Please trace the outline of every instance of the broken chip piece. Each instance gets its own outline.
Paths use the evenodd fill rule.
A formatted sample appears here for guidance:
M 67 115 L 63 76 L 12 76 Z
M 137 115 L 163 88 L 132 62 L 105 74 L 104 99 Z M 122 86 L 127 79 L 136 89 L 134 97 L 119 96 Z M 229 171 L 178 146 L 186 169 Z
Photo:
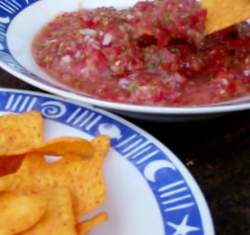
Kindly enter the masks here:
M 107 213 L 103 212 L 102 212 L 90 219 L 84 221 L 80 223 L 75 227 L 77 227 L 77 231 L 79 235 L 85 235 L 99 225 L 103 223 L 108 220 L 108 216 Z

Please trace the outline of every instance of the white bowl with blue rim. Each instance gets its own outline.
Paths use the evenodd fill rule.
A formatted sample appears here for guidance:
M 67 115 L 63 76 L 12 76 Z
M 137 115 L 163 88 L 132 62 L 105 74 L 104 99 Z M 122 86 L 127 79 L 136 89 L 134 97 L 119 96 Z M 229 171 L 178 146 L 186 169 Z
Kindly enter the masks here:
M 107 198 L 104 205 L 89 216 L 96 214 L 101 211 L 106 211 L 109 215 L 109 220 L 90 233 L 90 235 L 214 235 L 214 229 L 210 213 L 205 200 L 196 182 L 186 168 L 170 150 L 153 137 L 134 125 L 110 113 L 85 105 L 81 105 L 52 96 L 31 92 L 18 90 L 0 89 L 0 115 L 10 113 L 20 113 L 35 110 L 40 111 L 45 119 L 45 138 L 49 139 L 62 136 L 79 136 L 89 140 L 101 134 L 109 135 L 111 139 L 111 149 L 105 160 L 104 167 L 104 174 L 107 187 Z
M 168 121 L 183 121 L 208 118 L 230 112 L 248 109 L 250 108 L 250 98 L 248 97 L 218 105 L 210 106 L 184 108 L 164 107 L 147 106 L 139 105 L 126 104 L 111 102 L 85 96 L 55 81 L 42 71 L 35 63 L 31 53 L 31 47 L 32 39 L 41 28 L 48 22 L 61 13 L 67 11 L 79 10 L 79 6 L 87 8 L 94 8 L 100 6 L 105 6 L 126 7 L 134 4 L 138 0 L 122 0 L 118 1 L 112 0 L 0 0 L 0 67 L 7 71 L 16 77 L 34 86 L 51 93 L 83 103 L 107 109 L 130 116 L 137 118 L 146 119 Z

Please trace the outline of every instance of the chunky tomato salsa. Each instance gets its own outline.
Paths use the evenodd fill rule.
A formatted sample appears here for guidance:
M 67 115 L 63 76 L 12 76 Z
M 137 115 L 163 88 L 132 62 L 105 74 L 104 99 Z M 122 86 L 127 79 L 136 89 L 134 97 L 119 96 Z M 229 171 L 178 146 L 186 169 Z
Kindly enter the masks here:
M 196 0 L 157 0 L 152 2 L 139 2 L 131 8 L 120 10 L 113 8 L 99 8 L 91 10 L 80 10 L 76 12 L 62 14 L 56 18 L 42 29 L 34 39 L 32 48 L 34 57 L 38 65 L 55 79 L 87 95 L 110 101 L 137 104 L 167 106 L 188 106 L 212 104 L 222 102 L 250 94 L 250 27 L 246 22 L 225 30 L 205 37 L 204 28 L 206 16 L 206 10 L 202 9 Z

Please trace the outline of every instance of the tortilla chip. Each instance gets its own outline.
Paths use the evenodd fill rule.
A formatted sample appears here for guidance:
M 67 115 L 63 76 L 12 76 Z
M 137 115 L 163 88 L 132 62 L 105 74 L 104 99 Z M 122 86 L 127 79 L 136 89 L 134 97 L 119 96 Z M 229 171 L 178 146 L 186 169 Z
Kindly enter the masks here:
M 34 153 L 27 155 L 21 167 L 16 173 L 0 178 L 0 191 L 5 190 L 14 190 L 24 192 L 38 192 L 59 187 L 68 188 L 72 194 L 73 200 L 73 208 L 75 209 L 75 213 L 78 218 L 98 207 L 102 204 L 106 195 L 105 183 L 102 171 L 104 157 L 105 157 L 108 151 L 110 142 L 108 137 L 104 136 L 99 136 L 92 140 L 91 142 L 95 150 L 93 157 L 87 160 L 75 159 L 75 161 L 71 161 L 63 160 L 50 164 L 45 161 L 43 155 Z
M 228 0 L 224 1 L 220 0 L 202 0 L 201 2 L 201 6 L 206 9 L 207 9 L 208 12 L 206 24 L 206 33 L 209 34 L 215 32 L 233 25 L 235 25 L 250 18 L 250 1 L 248 0 Z
M 40 145 L 43 143 L 43 121 L 42 117 L 40 113 L 36 111 L 31 112 L 17 115 L 16 114 L 12 114 L 0 116 L 0 157 L 6 157 L 10 156 L 21 155 L 27 152 L 28 150 Z
M 81 138 L 73 137 L 61 137 L 50 141 L 44 142 L 43 133 L 43 121 L 42 117 L 40 113 L 35 111 L 31 112 L 17 115 L 13 114 L 8 115 L 0 116 L 0 157 L 7 157 L 26 154 L 30 152 L 37 152 L 45 154 L 62 156 L 67 155 L 79 155 L 82 157 L 91 157 L 94 151 L 92 145 L 87 141 Z
M 39 195 L 32 194 L 30 195 L 26 195 L 15 193 L 1 193 L 0 196 L 0 234 L 16 234 L 26 230 L 35 225 L 42 217 L 45 213 L 47 207 L 46 202 L 39 197 Z
M 37 148 L 36 148 L 30 151 L 33 152 L 44 154 L 60 156 L 64 156 L 69 155 L 67 156 L 74 155 L 79 155 L 79 156 L 84 158 L 88 157 L 92 157 L 94 152 L 94 148 L 90 142 L 81 138 L 73 137 L 62 137 L 48 141 Z
M 103 223 L 108 220 L 108 214 L 104 212 L 100 213 L 94 217 L 90 219 L 84 221 L 76 226 L 77 228 L 78 235 L 85 235 L 99 225 Z
M 43 218 L 32 228 L 21 234 L 23 235 L 62 235 L 76 235 L 75 222 L 72 206 L 72 202 L 70 192 L 65 188 L 56 188 L 45 192 L 41 193 L 41 197 L 47 202 L 47 209 L 45 214 Z
M 21 165 L 24 158 L 24 156 L 11 156 L 13 157 L 4 158 L 0 158 L 0 177 L 13 173 L 17 171 Z

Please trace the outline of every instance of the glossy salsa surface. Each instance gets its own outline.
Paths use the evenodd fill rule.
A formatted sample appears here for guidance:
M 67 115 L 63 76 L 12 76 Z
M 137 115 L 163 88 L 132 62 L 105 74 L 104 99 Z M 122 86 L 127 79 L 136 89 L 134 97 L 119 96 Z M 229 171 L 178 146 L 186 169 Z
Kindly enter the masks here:
M 248 24 L 244 23 L 206 37 L 204 35 L 204 24 L 206 17 L 206 11 L 200 7 L 196 0 L 160 0 L 152 2 L 140 2 L 128 9 L 122 10 L 111 8 L 99 8 L 92 10 L 81 10 L 70 13 L 65 13 L 57 17 L 40 31 L 33 41 L 32 49 L 34 58 L 38 65 L 53 78 L 85 94 L 105 100 L 126 103 L 163 106 L 192 106 L 218 103 L 244 96 L 250 95 L 250 28 Z

